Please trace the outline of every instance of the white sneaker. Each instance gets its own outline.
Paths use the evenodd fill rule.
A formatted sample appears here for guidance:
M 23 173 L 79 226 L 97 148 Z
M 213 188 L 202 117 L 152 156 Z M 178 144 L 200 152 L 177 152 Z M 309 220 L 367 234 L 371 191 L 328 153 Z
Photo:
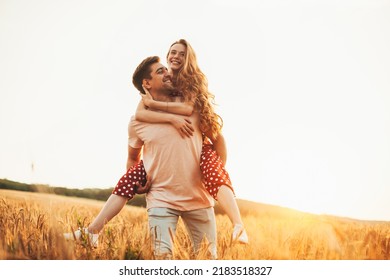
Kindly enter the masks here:
M 245 229 L 244 229 L 243 225 L 239 224 L 236 224 L 234 227 L 232 235 L 232 238 L 233 242 L 236 241 L 240 242 L 238 243 L 248 244 L 249 242 L 248 236 Z
M 63 234 L 65 239 L 68 240 L 80 240 L 80 238 L 84 235 L 88 236 L 89 237 L 89 241 L 92 247 L 97 248 L 98 246 L 98 242 L 99 234 L 97 234 L 89 233 L 88 229 L 86 228 L 82 228 L 84 229 L 79 229 L 73 232 L 69 233 L 65 233 Z

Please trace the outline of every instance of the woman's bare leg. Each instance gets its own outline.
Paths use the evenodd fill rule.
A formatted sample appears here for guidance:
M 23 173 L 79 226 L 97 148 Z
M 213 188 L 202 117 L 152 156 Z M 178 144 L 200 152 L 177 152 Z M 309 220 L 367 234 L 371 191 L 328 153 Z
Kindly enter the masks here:
M 106 202 L 104 206 L 101 210 L 98 215 L 88 227 L 88 231 L 91 233 L 99 233 L 103 228 L 106 223 L 107 223 L 120 212 L 127 202 L 127 198 L 118 195 L 112 194 L 111 195 Z
M 236 202 L 234 195 L 232 191 L 229 187 L 222 185 L 224 186 L 221 186 L 217 194 L 217 196 L 219 203 L 225 212 L 227 214 L 233 225 L 240 224 L 242 225 L 243 223 L 241 219 L 240 211 Z
M 248 244 L 249 242 L 248 236 L 246 232 L 242 221 L 240 212 L 237 204 L 232 190 L 228 186 L 222 185 L 218 191 L 217 196 L 219 202 L 221 206 L 231 221 L 234 227 L 232 235 L 232 241 L 237 241 L 244 244 Z

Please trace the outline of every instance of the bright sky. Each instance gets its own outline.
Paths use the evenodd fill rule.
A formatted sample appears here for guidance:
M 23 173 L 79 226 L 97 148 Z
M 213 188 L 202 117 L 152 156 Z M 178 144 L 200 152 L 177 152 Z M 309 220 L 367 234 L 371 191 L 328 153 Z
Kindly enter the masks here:
M 288 207 L 312 213 L 323 213 L 362 219 L 390 220 L 390 1 L 368 0 L 286 1 L 225 0 L 171 1 L 106 1 L 0 0 L 0 178 L 76 188 L 93 187 L 112 188 L 124 172 L 127 152 L 127 124 L 140 98 L 130 79 L 135 68 L 144 57 L 157 54 L 164 60 L 171 43 L 180 38 L 186 38 L 196 50 L 199 64 L 209 79 L 210 90 L 215 94 L 219 112 L 224 120 L 224 133 L 228 146 L 228 168 L 238 198 Z

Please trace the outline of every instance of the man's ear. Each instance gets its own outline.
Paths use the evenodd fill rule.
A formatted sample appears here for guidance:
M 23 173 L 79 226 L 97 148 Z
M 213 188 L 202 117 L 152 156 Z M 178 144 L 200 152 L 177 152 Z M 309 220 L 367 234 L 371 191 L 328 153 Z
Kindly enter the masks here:
M 142 86 L 148 90 L 151 88 L 150 80 L 148 79 L 143 79 Z

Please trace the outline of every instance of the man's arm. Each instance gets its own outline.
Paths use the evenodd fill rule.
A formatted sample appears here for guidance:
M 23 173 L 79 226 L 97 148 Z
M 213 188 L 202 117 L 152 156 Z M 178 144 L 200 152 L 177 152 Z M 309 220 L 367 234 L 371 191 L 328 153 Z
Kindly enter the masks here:
M 141 152 L 142 148 L 134 148 L 129 145 L 128 146 L 128 155 L 126 167 L 126 170 L 129 170 L 129 168 L 139 163 L 140 161 L 141 156 Z
M 129 144 L 128 148 L 128 153 L 127 166 L 126 166 L 128 171 L 130 167 L 140 163 L 141 152 L 142 148 L 132 148 Z M 137 182 L 136 185 L 135 193 L 140 194 L 146 193 L 150 190 L 151 186 L 151 180 L 147 175 L 146 177 L 147 180 L 144 186 L 140 184 L 142 183 Z

